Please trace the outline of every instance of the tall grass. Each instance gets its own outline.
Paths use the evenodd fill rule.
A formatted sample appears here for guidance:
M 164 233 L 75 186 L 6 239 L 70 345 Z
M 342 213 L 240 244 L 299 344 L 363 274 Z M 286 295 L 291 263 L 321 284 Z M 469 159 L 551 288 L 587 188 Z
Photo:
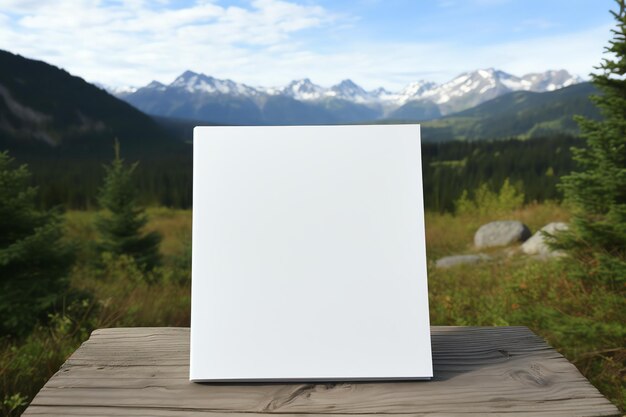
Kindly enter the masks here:
M 96 264 L 94 212 L 73 211 L 66 213 L 66 239 L 73 243 L 76 250 L 77 263 L 70 275 L 70 290 L 46 322 L 39 325 L 27 338 L 19 340 L 8 338 L 0 339 L 0 411 L 2 415 L 11 416 L 19 415 L 47 380 L 55 373 L 70 354 L 97 328 L 124 326 L 188 326 L 190 322 L 190 261 L 191 211 L 159 209 L 148 210 L 150 221 L 146 229 L 160 231 L 164 237 L 161 247 L 165 265 L 149 273 L 141 272 L 130 258 L 106 256 Z
M 491 221 L 500 220 L 519 220 L 528 226 L 533 233 L 550 222 L 557 221 L 568 221 L 569 213 L 561 205 L 551 202 L 539 204 L 535 203 L 505 212 L 500 211 L 490 212 L 471 212 L 455 215 L 448 213 L 441 214 L 432 212 L 425 213 L 427 255 L 429 259 L 434 260 L 447 255 L 469 252 L 474 252 L 473 241 L 474 234 L 480 226 Z
M 520 325 L 527 326 L 547 341 L 569 360 L 606 396 L 623 410 L 625 405 L 624 374 L 626 327 L 624 320 L 625 303 L 623 297 L 602 286 L 587 287 L 581 280 L 568 278 L 568 265 L 561 260 L 543 261 L 521 259 L 514 257 L 487 264 L 429 271 L 429 290 L 432 325 L 467 325 L 490 326 Z
M 623 410 L 625 406 L 624 372 L 626 329 L 624 322 L 625 298 L 602 285 L 590 285 L 584 281 L 570 277 L 567 262 L 562 260 L 540 261 L 507 251 L 495 250 L 493 262 L 440 270 L 434 268 L 434 261 L 441 256 L 475 251 L 472 246 L 473 234 L 481 224 L 494 220 L 519 219 L 535 231 L 551 221 L 568 221 L 568 212 L 558 204 L 531 205 L 507 212 L 489 213 L 464 212 L 457 215 L 426 213 L 427 254 L 429 261 L 429 289 L 431 324 L 436 325 L 522 325 L 530 327 L 575 364 L 590 381 Z M 71 275 L 71 291 L 54 313 L 29 336 L 21 340 L 4 339 L 0 341 L 0 395 L 2 415 L 19 415 L 49 377 L 53 375 L 63 362 L 95 328 L 119 326 L 188 326 L 190 318 L 190 257 L 191 211 L 154 208 L 148 211 L 150 219 L 147 229 L 160 231 L 164 238 L 161 247 L 165 265 L 146 278 L 128 258 L 104 258 L 97 269 L 93 266 L 95 254 L 92 244 L 96 236 L 93 224 L 94 212 L 73 211 L 66 214 L 67 238 L 76 242 L 78 262 Z
M 427 213 L 426 218 L 427 248 L 429 261 L 429 295 L 431 324 L 436 325 L 458 325 L 491 326 L 520 325 L 527 326 L 554 347 L 569 360 L 606 396 L 623 411 L 626 405 L 625 373 L 626 351 L 626 324 L 625 320 L 626 302 L 623 294 L 605 286 L 572 277 L 567 259 L 540 260 L 514 252 L 514 247 L 491 250 L 494 261 L 445 269 L 434 269 L 434 261 L 439 257 L 459 253 L 476 251 L 472 246 L 473 234 L 480 225 L 491 220 L 517 219 L 528 225 L 533 232 L 552 221 L 566 221 L 569 215 L 562 207 L 554 204 L 534 204 L 494 218 L 486 214 L 477 217 L 473 214 L 452 216 Z

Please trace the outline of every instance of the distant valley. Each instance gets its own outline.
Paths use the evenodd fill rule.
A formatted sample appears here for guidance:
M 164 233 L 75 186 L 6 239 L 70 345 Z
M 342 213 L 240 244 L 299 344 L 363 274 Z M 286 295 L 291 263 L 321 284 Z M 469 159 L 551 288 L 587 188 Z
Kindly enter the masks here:
M 580 142 L 573 138 L 578 132 L 573 116 L 578 113 L 592 118 L 600 116 L 588 97 L 596 92 L 592 85 L 561 71 L 517 77 L 494 70 L 481 70 L 463 75 L 441 85 L 420 82 L 394 93 L 381 89 L 366 91 L 348 79 L 330 88 L 319 87 L 308 80 L 295 81 L 282 88 L 256 88 L 187 71 L 169 85 L 154 83 L 143 88 L 111 94 L 102 88 L 47 63 L 0 51 L 0 151 L 6 151 L 20 163 L 28 163 L 33 173 L 32 183 L 40 187 L 39 204 L 45 208 L 61 204 L 76 208 L 90 208 L 96 204 L 95 196 L 101 184 L 104 164 L 113 158 L 113 141 L 119 139 L 123 157 L 128 161 L 140 161 L 136 173 L 136 183 L 144 202 L 176 207 L 190 207 L 192 203 L 192 148 L 189 144 L 195 125 L 370 123 L 422 123 L 424 190 L 430 209 L 449 209 L 463 190 L 474 189 L 485 179 L 501 181 L 506 177 L 524 182 L 528 199 L 554 198 L 556 178 L 571 168 L 570 146 Z M 488 142 L 509 138 L 538 140 Z

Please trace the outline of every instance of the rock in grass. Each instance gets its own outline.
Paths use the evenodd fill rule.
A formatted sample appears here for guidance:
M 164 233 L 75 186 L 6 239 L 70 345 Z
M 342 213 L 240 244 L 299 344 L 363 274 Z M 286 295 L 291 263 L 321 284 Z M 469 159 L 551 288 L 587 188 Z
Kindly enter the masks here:
M 479 228 L 474 237 L 474 243 L 477 248 L 485 248 L 509 245 L 518 242 L 523 242 L 531 236 L 530 228 L 518 221 L 495 221 L 484 225 Z
M 568 224 L 561 222 L 552 222 L 545 226 L 537 232 L 522 245 L 521 249 L 525 254 L 529 255 L 552 256 L 558 256 L 562 254 L 560 251 L 554 251 L 547 245 L 546 240 L 542 232 L 553 234 L 560 231 L 568 230 Z
M 467 264 L 474 264 L 483 261 L 487 261 L 491 259 L 491 257 L 487 255 L 483 254 L 472 254 L 468 255 L 457 255 L 449 256 L 441 258 L 436 261 L 436 268 L 447 268 L 458 265 Z

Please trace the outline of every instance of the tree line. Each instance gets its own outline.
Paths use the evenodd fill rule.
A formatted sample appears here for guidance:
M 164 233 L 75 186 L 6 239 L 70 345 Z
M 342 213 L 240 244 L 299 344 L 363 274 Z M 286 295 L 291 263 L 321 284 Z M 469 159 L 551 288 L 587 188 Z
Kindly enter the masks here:
M 562 195 L 556 186 L 561 176 L 570 172 L 574 166 L 570 148 L 581 145 L 582 139 L 566 136 L 556 136 L 522 140 L 514 139 L 494 141 L 423 143 L 422 150 L 423 189 L 426 209 L 442 212 L 454 210 L 454 204 L 465 190 L 471 195 L 482 184 L 487 184 L 493 191 L 499 189 L 507 178 L 525 196 L 526 202 L 562 199 Z M 18 151 L 10 153 L 18 163 L 27 163 L 32 174 L 30 185 L 38 187 L 39 191 L 35 198 L 38 208 L 61 206 L 70 209 L 92 209 L 98 207 L 98 189 L 105 175 L 104 164 L 111 160 L 113 152 L 97 156 L 71 156 L 24 153 Z M 187 209 L 192 207 L 192 157 L 191 152 L 141 158 L 132 178 L 138 201 L 145 205 L 162 206 Z
M 425 143 L 422 147 L 423 183 L 425 209 L 442 212 L 453 212 L 456 203 L 463 193 L 468 193 L 470 197 L 483 185 L 494 191 L 499 190 L 507 179 L 525 198 L 525 202 L 553 200 L 561 200 L 562 194 L 557 187 L 560 177 L 572 171 L 574 167 L 571 149 L 582 144 L 582 139 L 569 136 L 557 136 L 521 140 L 513 138 L 509 140 L 431 143 Z

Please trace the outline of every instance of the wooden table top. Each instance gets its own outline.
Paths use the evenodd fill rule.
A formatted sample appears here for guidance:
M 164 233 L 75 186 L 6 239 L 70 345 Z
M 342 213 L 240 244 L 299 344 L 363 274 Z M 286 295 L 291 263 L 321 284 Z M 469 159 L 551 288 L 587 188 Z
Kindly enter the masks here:
M 407 381 L 319 383 L 195 383 L 189 382 L 189 328 L 117 328 L 96 330 L 45 385 L 25 412 L 23 416 L 216 416 L 243 417 L 279 413 L 285 415 L 359 416 L 389 414 L 396 416 L 481 416 L 485 414 L 515 416 L 620 416 L 619 411 L 590 384 L 573 365 L 526 327 L 444 327 L 432 326 L 432 339 L 434 378 L 430 381 Z

